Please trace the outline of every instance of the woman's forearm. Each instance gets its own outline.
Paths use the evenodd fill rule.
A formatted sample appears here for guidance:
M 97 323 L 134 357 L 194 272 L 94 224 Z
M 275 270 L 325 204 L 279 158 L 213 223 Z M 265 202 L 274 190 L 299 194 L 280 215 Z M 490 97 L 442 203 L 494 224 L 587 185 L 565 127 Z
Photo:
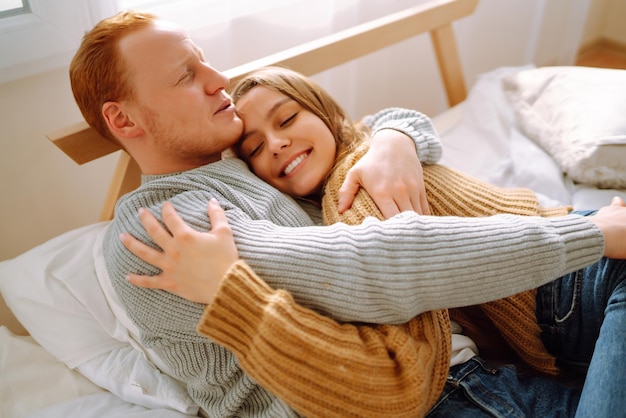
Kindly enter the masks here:
M 437 398 L 445 380 L 450 357 L 449 336 L 444 334 L 450 329 L 446 312 L 428 313 L 420 322 L 414 321 L 398 326 L 341 324 L 296 304 L 288 292 L 270 289 L 245 263 L 240 261 L 231 268 L 212 304 L 206 307 L 198 331 L 236 354 L 242 368 L 260 384 L 307 417 L 341 417 L 424 416 Z M 438 370 L 429 374 L 425 370 Z

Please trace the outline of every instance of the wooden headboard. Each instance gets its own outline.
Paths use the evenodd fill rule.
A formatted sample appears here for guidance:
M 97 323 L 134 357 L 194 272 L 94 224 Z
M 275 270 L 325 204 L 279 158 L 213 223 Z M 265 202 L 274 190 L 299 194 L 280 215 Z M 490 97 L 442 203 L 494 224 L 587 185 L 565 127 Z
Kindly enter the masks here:
M 271 65 L 282 65 L 310 76 L 407 39 L 427 32 L 430 34 L 447 98 L 450 107 L 466 99 L 466 88 L 452 26 L 454 21 L 472 14 L 479 0 L 432 0 L 415 6 L 353 27 L 248 63 L 228 70 L 224 72 L 233 83 L 258 68 Z M 47 137 L 78 164 L 83 164 L 119 150 L 118 146 L 105 139 L 83 121 L 74 125 L 49 133 Z M 119 197 L 139 186 L 141 174 L 137 163 L 122 150 L 99 220 L 112 220 L 114 206 Z

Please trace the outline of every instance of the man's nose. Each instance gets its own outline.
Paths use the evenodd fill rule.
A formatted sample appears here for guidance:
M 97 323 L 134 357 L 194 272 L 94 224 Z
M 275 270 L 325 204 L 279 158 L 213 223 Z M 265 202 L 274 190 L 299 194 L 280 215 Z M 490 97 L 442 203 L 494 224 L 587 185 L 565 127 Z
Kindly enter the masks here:
M 208 65 L 205 65 L 204 78 L 205 76 L 205 89 L 207 94 L 212 95 L 224 90 L 228 87 L 229 83 L 228 77 L 214 68 Z

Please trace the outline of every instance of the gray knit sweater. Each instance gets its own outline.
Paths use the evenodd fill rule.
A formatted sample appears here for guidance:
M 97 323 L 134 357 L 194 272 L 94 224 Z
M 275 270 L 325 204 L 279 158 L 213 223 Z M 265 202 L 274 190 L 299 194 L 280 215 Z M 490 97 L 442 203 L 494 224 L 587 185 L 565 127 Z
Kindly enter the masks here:
M 485 302 L 537 287 L 555 278 L 596 261 L 602 256 L 604 242 L 601 232 L 585 218 L 573 215 L 560 218 L 537 218 L 501 215 L 486 218 L 424 217 L 408 211 L 383 222 L 371 219 L 358 226 L 345 225 L 319 226 L 320 214 L 315 208 L 302 206 L 255 177 L 241 160 L 228 159 L 181 173 L 146 177 L 139 189 L 121 198 L 104 244 L 105 257 L 113 285 L 130 318 L 140 330 L 142 343 L 158 357 L 158 362 L 165 372 L 186 383 L 191 397 L 212 417 L 288 417 L 297 415 L 277 397 L 263 389 L 240 369 L 233 354 L 195 332 L 204 307 L 166 292 L 135 287 L 125 280 L 126 273 L 157 274 L 158 270 L 135 257 L 124 248 L 117 236 L 126 231 L 154 246 L 139 221 L 138 208 L 145 207 L 159 217 L 161 203 L 170 200 L 187 223 L 200 230 L 210 229 L 205 207 L 209 198 L 216 197 L 225 210 L 241 256 L 271 287 L 289 290 L 299 303 L 338 320 L 380 323 L 401 323 L 424 311 Z M 421 162 L 434 163 L 440 158 L 441 148 L 428 119 L 419 113 L 400 109 L 388 109 L 367 120 L 375 130 L 386 127 L 402 130 L 415 139 Z

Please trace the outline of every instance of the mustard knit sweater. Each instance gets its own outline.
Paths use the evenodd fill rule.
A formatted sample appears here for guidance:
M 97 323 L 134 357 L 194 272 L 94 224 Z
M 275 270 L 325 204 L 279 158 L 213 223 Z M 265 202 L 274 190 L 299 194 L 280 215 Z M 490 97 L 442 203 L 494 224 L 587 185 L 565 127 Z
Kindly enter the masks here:
M 229 271 L 214 302 L 207 306 L 198 327 L 200 333 L 219 342 L 236 354 L 242 368 L 252 372 L 258 382 L 304 416 L 345 417 L 423 417 L 440 396 L 449 367 L 451 335 L 448 310 L 426 312 L 401 325 L 341 324 L 295 303 L 288 291 L 270 289 L 243 261 L 239 261 Z M 537 370 L 551 374 L 557 373 L 553 357 L 548 354 L 540 341 L 534 313 L 534 291 L 476 307 L 451 310 L 453 317 L 478 344 L 481 349 L 497 348 L 501 341 L 491 338 L 494 334 L 502 336 L 522 359 Z M 531 190 L 497 188 L 445 167 L 432 164 L 423 168 L 430 209 L 433 215 L 484 216 L 499 213 L 530 215 L 566 214 L 567 208 L 542 210 Z M 348 170 L 367 149 L 362 147 L 338 165 L 328 181 L 323 202 L 325 222 L 359 223 L 367 216 L 382 216 L 363 189 L 359 192 L 351 209 L 340 216 L 337 212 L 337 192 Z M 495 325 L 500 334 L 488 328 Z M 237 306 L 237 315 L 233 315 L 233 306 Z M 275 364 L 276 359 L 282 359 L 281 364 Z
M 450 317 L 462 326 L 465 334 L 474 340 L 483 354 L 500 357 L 504 360 L 513 360 L 507 352 L 509 348 L 524 362 L 537 371 L 549 375 L 556 375 L 558 371 L 554 357 L 548 353 L 540 339 L 540 330 L 536 321 L 536 290 L 531 290 L 510 297 L 476 306 L 448 310 Z M 541 208 L 534 192 L 525 188 L 503 188 L 491 185 L 461 172 L 441 165 L 428 165 L 423 168 L 424 181 L 429 207 L 433 216 L 477 217 L 505 213 L 526 216 L 563 216 L 570 211 L 572 207 Z M 337 165 L 327 184 L 322 204 L 325 224 L 340 222 L 351 224 L 361 223 L 367 216 L 384 218 L 365 190 L 360 189 L 352 207 L 341 215 L 337 211 L 338 192 L 348 170 L 364 155 L 369 145 L 364 142 Z M 439 371 L 439 379 L 444 380 L 448 369 Z M 423 314 L 413 320 L 422 320 Z M 442 311 L 437 312 L 443 316 Z

